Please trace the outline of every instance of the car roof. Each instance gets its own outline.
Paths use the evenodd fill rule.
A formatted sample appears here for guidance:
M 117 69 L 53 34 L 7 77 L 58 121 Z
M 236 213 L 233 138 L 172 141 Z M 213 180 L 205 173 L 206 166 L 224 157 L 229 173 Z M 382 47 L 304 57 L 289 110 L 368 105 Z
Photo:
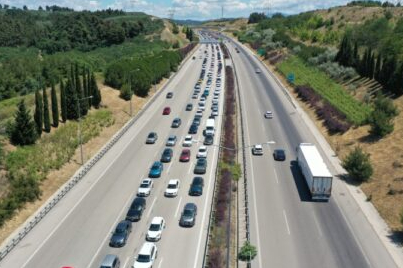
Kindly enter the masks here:
M 162 217 L 156 216 L 158 217 L 154 217 L 151 222 L 151 224 L 159 224 L 164 220 L 163 217 Z
M 258 149 L 262 149 L 262 145 L 261 144 L 257 144 L 253 146 Z
M 147 201 L 143 198 L 141 197 L 137 197 L 133 200 L 132 204 L 145 204 L 146 202 Z
M 175 138 L 176 138 L 176 135 L 171 135 L 167 138 L 172 138 L 170 139 Z
M 196 204 L 192 203 L 186 203 L 184 209 L 194 209 L 196 206 Z
M 104 258 L 102 262 L 101 266 L 110 266 L 114 263 L 112 262 L 117 258 L 119 258 L 115 255 L 111 254 L 107 254 Z
M 199 151 L 201 149 L 207 149 L 207 146 L 203 145 L 199 147 Z
M 148 255 L 153 247 L 155 246 L 155 244 L 150 242 L 145 242 L 142 246 L 139 252 L 140 255 Z
M 169 184 L 175 184 L 180 181 L 177 179 L 170 179 L 168 183 Z
M 191 139 L 193 137 L 191 135 L 187 135 L 186 134 L 185 139 Z

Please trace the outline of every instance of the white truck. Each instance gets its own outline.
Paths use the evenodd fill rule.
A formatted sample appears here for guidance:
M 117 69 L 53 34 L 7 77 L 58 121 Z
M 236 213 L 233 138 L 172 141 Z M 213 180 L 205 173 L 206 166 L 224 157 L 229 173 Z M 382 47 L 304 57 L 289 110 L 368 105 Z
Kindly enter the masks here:
M 331 195 L 332 185 L 332 181 L 333 177 L 324 161 L 321 156 L 315 145 L 310 143 L 301 143 L 297 148 L 297 161 L 299 166 L 306 181 L 311 194 L 312 200 L 328 200 Z
M 207 119 L 206 123 L 205 134 L 206 135 L 214 135 L 215 129 L 215 120 L 213 119 Z

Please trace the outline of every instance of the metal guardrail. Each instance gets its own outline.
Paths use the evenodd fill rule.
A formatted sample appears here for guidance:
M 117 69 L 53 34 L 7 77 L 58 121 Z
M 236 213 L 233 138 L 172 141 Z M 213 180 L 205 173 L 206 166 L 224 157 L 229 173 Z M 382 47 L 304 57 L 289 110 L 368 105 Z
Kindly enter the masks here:
M 180 65 L 177 72 L 173 74 L 164 86 L 157 92 L 150 99 L 138 113 L 138 114 L 128 121 L 97 153 L 97 154 L 85 163 L 51 198 L 41 209 L 37 211 L 35 215 L 21 227 L 17 234 L 0 250 L 0 261 L 2 261 L 7 255 L 49 212 L 87 173 L 116 143 L 152 104 L 156 99 L 167 87 L 183 66 L 198 47 L 199 46 L 195 46 L 192 51 L 190 51 Z
M 249 214 L 248 193 L 248 181 L 247 177 L 246 160 L 246 154 L 245 149 L 246 151 L 245 135 L 243 126 L 244 124 L 242 106 L 240 100 L 239 102 L 239 110 L 241 125 L 241 130 L 242 152 L 242 159 L 244 183 L 244 193 L 245 201 L 244 199 L 245 207 L 245 211 L 246 233 L 246 238 L 249 243 L 250 241 L 250 223 Z M 238 97 L 240 98 L 240 90 L 238 77 L 236 69 L 235 64 L 233 64 L 233 68 L 235 75 L 235 79 L 237 90 Z M 232 61 L 233 63 L 234 61 L 232 55 L 229 51 L 229 49 L 228 48 L 229 55 Z M 250 268 L 251 266 L 250 262 L 248 262 L 246 267 Z

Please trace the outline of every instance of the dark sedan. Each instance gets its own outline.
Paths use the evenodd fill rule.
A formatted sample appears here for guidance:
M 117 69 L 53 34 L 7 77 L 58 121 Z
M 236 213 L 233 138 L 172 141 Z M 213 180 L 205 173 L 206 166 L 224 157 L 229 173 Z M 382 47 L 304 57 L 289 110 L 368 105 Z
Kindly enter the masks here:
M 132 229 L 132 224 L 131 222 L 127 220 L 122 220 L 117 226 L 114 232 L 111 237 L 109 245 L 112 247 L 121 247 L 125 245 L 127 241 L 129 235 Z
M 275 151 L 274 149 L 273 156 L 276 161 L 285 161 L 286 159 L 286 157 L 285 150 L 281 149 L 276 149 Z
M 141 218 L 142 214 L 145 209 L 146 205 L 146 201 L 144 198 L 140 197 L 136 197 L 133 201 L 126 216 L 126 220 L 133 221 L 139 221 Z
M 172 159 L 173 154 L 173 150 L 170 148 L 165 148 L 161 156 L 161 157 L 160 161 L 163 162 L 170 162 Z
M 212 135 L 206 135 L 203 143 L 205 145 L 212 145 L 214 141 L 214 136 Z
M 199 160 L 198 158 L 195 166 L 194 169 L 194 174 L 205 174 L 206 172 L 207 164 L 207 160 L 204 158 L 199 158 Z
M 187 203 L 185 206 L 181 215 L 180 222 L 180 226 L 187 227 L 191 227 L 195 225 L 197 212 L 197 208 L 196 204 L 192 203 Z
M 202 177 L 194 177 L 189 190 L 189 195 L 194 196 L 201 196 L 203 192 L 204 181 Z
M 198 128 L 199 127 L 195 124 L 192 124 L 189 129 L 188 134 L 197 134 Z

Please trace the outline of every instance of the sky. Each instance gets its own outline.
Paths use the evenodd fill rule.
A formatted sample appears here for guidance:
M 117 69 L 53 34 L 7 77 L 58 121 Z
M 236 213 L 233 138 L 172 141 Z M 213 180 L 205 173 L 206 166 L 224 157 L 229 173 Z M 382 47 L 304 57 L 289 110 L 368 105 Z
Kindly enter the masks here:
M 43 7 L 55 5 L 72 8 L 76 10 L 92 10 L 112 8 L 113 9 L 122 9 L 125 11 L 141 11 L 155 16 L 167 18 L 173 15 L 173 19 L 182 19 L 205 20 L 216 19 L 222 17 L 222 7 L 224 18 L 248 17 L 251 12 L 263 12 L 271 14 L 278 12 L 286 14 L 294 14 L 306 11 L 318 9 L 325 9 L 336 6 L 344 5 L 352 0 L 198 0 L 103 0 L 7 0 L 0 0 L 0 4 L 7 4 L 11 6 L 21 7 L 25 5 L 30 9 L 37 9 L 39 5 Z

